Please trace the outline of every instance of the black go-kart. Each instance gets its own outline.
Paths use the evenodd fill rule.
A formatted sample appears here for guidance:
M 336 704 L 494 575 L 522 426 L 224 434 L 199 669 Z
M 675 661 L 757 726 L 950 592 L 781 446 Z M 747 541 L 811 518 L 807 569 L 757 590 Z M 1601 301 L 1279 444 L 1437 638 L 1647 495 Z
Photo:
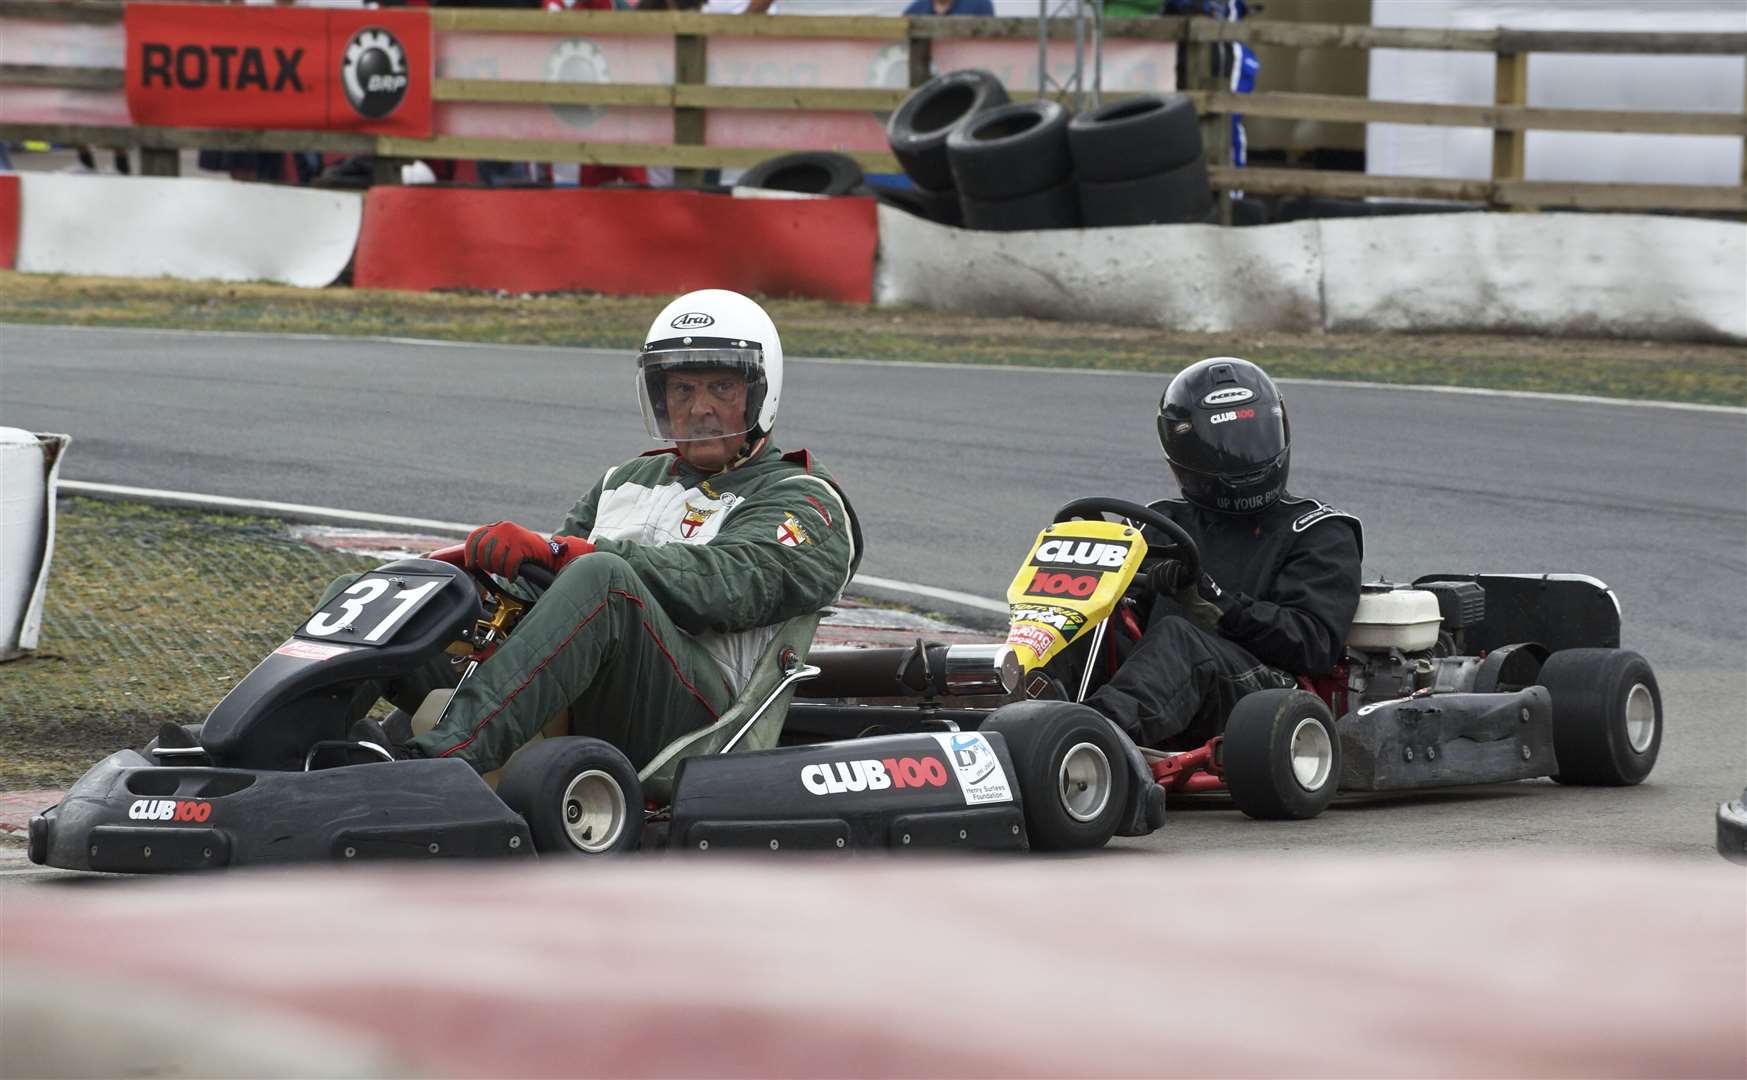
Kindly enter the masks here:
M 1172 794 L 1224 794 L 1255 819 L 1304 819 L 1320 814 L 1339 792 L 1392 792 L 1550 777 L 1566 785 L 1636 785 L 1650 773 L 1659 752 L 1663 717 L 1657 680 L 1645 658 L 1621 647 L 1619 602 L 1603 582 L 1578 574 L 1436 574 L 1420 576 L 1410 585 L 1366 584 L 1341 663 L 1328 675 L 1242 697 L 1218 734 L 1201 745 L 1144 751 L 1150 779 Z M 1174 557 L 1199 566 L 1197 546 L 1171 519 L 1152 508 L 1117 499 L 1088 498 L 1067 505 L 1039 537 L 1009 588 L 1010 644 L 1019 655 L 1025 696 L 1081 701 L 1118 667 L 1142 633 L 1134 612 L 1143 570 L 1153 558 Z M 917 715 L 974 730 L 988 710 L 946 708 L 937 698 L 951 683 L 928 680 L 926 670 L 950 670 L 950 648 L 861 652 L 846 677 L 836 677 L 853 658 L 817 658 L 828 674 L 807 688 L 838 700 L 796 702 L 787 720 L 791 734 L 819 737 L 859 730 L 905 731 Z M 1149 552 L 1141 527 L 1163 545 Z
M 569 717 L 562 713 L 497 772 L 482 777 L 459 759 L 397 759 L 385 746 L 353 735 L 352 702 L 361 683 L 392 681 L 446 652 L 465 680 L 534 603 L 458 565 L 459 547 L 426 558 L 394 561 L 358 578 L 315 613 L 232 689 L 200 725 L 168 725 L 141 750 L 123 749 L 100 761 L 29 825 L 29 857 L 36 863 L 81 871 L 150 872 L 332 860 L 603 854 L 668 847 L 700 852 L 791 850 L 1085 848 L 1104 844 L 1114 833 L 1144 834 L 1162 823 L 1164 799 L 1139 751 L 1106 719 L 1070 703 L 1021 701 L 975 714 L 974 731 L 926 708 L 910 709 L 905 732 L 835 739 L 782 738 L 784 715 L 798 684 L 821 673 L 805 659 L 821 613 L 798 617 L 778 628 L 734 705 L 713 724 L 676 740 L 640 770 L 603 740 L 569 734 Z M 1020 673 L 1011 647 L 974 644 L 933 651 L 945 688 L 1009 698 Z M 440 719 L 451 691 L 435 691 L 403 722 L 416 732 Z M 535 566 L 524 573 L 537 588 L 552 581 Z

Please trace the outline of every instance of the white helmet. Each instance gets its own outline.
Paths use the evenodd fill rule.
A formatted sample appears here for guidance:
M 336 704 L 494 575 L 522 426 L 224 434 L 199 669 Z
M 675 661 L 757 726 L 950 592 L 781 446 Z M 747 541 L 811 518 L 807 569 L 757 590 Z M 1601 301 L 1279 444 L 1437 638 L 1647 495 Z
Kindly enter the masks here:
M 749 433 L 755 438 L 770 433 L 777 413 L 783 378 L 783 349 L 773 321 L 755 301 L 728 290 L 708 289 L 688 293 L 669 303 L 653 321 L 638 357 L 638 394 L 647 429 L 655 439 L 675 441 L 674 427 L 667 411 L 666 375 L 680 369 L 732 369 L 746 378 L 746 404 L 743 428 L 712 433 L 713 438 Z

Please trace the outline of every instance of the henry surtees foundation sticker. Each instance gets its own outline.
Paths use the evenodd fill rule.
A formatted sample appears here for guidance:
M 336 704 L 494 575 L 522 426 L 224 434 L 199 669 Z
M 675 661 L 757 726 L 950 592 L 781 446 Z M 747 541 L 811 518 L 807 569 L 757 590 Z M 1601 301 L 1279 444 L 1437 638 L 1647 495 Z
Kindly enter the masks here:
M 932 735 L 940 744 L 955 772 L 966 803 L 975 804 L 1013 801 L 1012 791 L 999 758 L 987 738 L 979 733 L 949 732 Z
M 274 651 L 276 655 L 282 655 L 294 658 L 319 661 L 329 659 L 353 650 L 349 647 L 324 644 L 291 639 Z

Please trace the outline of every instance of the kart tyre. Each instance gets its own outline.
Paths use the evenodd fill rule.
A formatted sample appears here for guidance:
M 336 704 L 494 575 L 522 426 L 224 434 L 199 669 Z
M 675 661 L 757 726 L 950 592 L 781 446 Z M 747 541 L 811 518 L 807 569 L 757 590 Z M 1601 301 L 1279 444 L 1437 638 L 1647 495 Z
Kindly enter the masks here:
M 965 196 L 961 198 L 964 227 L 988 231 L 1024 231 L 1075 227 L 1079 221 L 1073 180 L 1067 180 L 1053 188 L 1014 199 L 998 201 L 987 201 Z
M 782 155 L 760 163 L 745 172 L 735 186 L 837 196 L 853 194 L 863 181 L 863 169 L 851 158 L 840 153 L 807 151 Z
M 1069 122 L 1068 135 L 1075 171 L 1083 181 L 1100 182 L 1124 180 L 1160 172 L 1184 165 L 1201 155 L 1203 147 L 1198 113 L 1187 96 L 1150 94 L 1117 100 L 1077 115 Z
M 1739 799 L 1719 804 L 1717 815 L 1716 846 L 1720 855 L 1732 862 L 1747 866 L 1747 789 Z
M 633 851 L 640 845 L 643 817 L 643 800 L 637 772 L 623 753 L 604 741 L 586 737 L 548 738 L 529 745 L 509 761 L 497 790 L 501 799 L 528 822 L 536 852 L 545 855 L 599 855 Z
M 1114 227 L 1151 224 L 1199 222 L 1207 220 L 1215 205 L 1204 159 L 1198 156 L 1186 164 L 1161 172 L 1132 179 L 1108 182 L 1077 182 L 1077 195 L 1081 221 L 1085 227 Z
M 1631 650 L 1594 648 L 1563 650 L 1552 654 L 1541 668 L 1537 682 L 1548 690 L 1552 700 L 1554 751 L 1558 769 L 1555 779 L 1566 785 L 1625 786 L 1638 784 L 1650 773 L 1658 756 L 1662 730 L 1662 706 L 1657 681 L 1647 661 Z
M 1113 836 L 1128 799 L 1130 778 L 1121 734 L 1109 720 L 1088 706 L 1070 702 L 1026 701 L 1001 707 L 980 726 L 981 733 L 1000 732 L 1013 762 L 1031 846 L 1041 850 L 1072 850 L 1102 847 Z
M 1222 740 L 1222 763 L 1227 787 L 1235 803 L 1247 816 L 1264 820 L 1297 820 L 1315 817 L 1327 807 L 1336 793 L 1341 772 L 1340 745 L 1328 707 L 1313 694 L 1297 689 L 1270 689 L 1249 694 L 1240 699 L 1229 717 Z
M 990 108 L 959 125 L 946 140 L 948 158 L 955 187 L 963 198 L 990 201 L 1011 200 L 1055 187 L 1073 175 L 1073 164 L 1067 141 L 1068 112 L 1062 105 L 1047 98 Z
M 946 147 L 948 136 L 965 120 L 987 109 L 1008 103 L 1008 95 L 997 77 L 987 70 L 970 69 L 943 74 L 928 81 L 911 93 L 892 115 L 887 126 L 888 143 L 903 169 L 918 186 L 937 192 L 954 188 Z

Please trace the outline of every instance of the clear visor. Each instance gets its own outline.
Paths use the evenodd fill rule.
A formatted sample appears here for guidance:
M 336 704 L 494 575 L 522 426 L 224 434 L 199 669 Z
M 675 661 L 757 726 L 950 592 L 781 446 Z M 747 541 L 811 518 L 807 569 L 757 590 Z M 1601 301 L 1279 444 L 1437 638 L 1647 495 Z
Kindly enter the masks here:
M 755 427 L 766 387 L 761 350 L 728 348 L 678 349 L 645 352 L 639 355 L 637 383 L 639 400 L 648 432 L 657 439 L 676 442 L 731 437 L 744 434 Z

